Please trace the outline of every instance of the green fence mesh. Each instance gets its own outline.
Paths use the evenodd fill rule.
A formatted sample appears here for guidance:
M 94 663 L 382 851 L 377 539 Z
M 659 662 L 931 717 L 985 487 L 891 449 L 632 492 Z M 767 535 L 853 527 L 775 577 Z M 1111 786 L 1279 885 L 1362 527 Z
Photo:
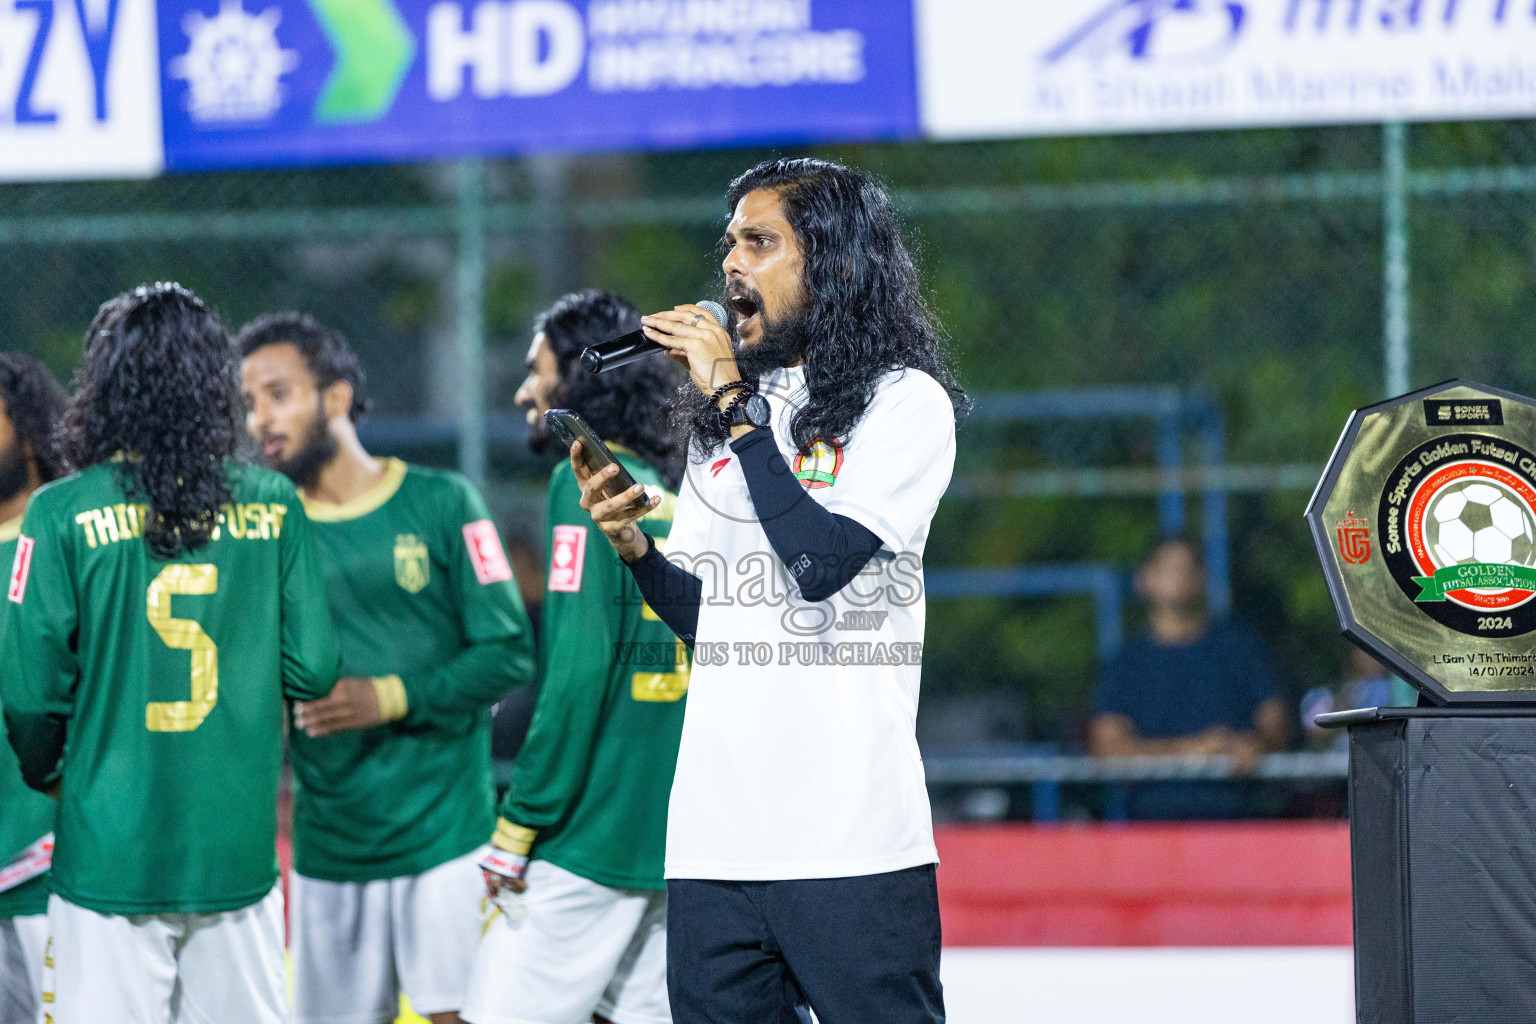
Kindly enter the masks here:
M 875 170 L 895 191 L 918 244 L 931 298 L 951 334 L 965 386 L 978 393 L 1119 387 L 1169 389 L 1220 411 L 1225 445 L 1219 472 L 1181 477 L 1188 530 L 1200 530 L 1199 488 L 1219 485 L 1227 494 L 1234 613 L 1260 627 L 1296 692 L 1337 678 L 1345 654 L 1299 514 L 1349 410 L 1384 395 L 1384 129 L 1366 126 L 1077 139 L 826 147 L 814 151 Z M 528 578 L 542 571 L 541 476 L 548 468 L 516 444 L 514 403 L 531 317 L 558 294 L 583 285 L 614 288 L 650 310 L 715 292 L 726 183 L 767 152 L 718 151 L 163 177 L 154 181 L 0 185 L 0 344 L 36 353 L 67 380 L 88 318 L 102 298 L 146 280 L 179 279 L 219 307 L 233 328 L 264 309 L 303 308 L 344 331 L 364 356 L 376 401 L 376 434 L 409 458 L 451 465 L 461 460 L 456 430 L 482 387 L 489 424 L 485 486 Z M 1409 384 L 1463 375 L 1517 391 L 1536 391 L 1536 247 L 1529 207 L 1536 190 L 1536 122 L 1416 125 L 1406 131 Z M 1159 534 L 1157 432 L 1147 419 L 1053 418 L 1015 423 L 987 420 L 962 427 L 955 494 L 942 508 L 929 546 L 930 568 L 1098 562 L 1129 568 Z M 937 599 L 930 605 L 924 703 L 981 699 L 1001 713 L 975 726 L 975 738 L 1075 739 L 1086 707 L 1098 650 L 1092 599 Z M 1180 454 L 1191 464 L 1200 457 L 1192 434 Z

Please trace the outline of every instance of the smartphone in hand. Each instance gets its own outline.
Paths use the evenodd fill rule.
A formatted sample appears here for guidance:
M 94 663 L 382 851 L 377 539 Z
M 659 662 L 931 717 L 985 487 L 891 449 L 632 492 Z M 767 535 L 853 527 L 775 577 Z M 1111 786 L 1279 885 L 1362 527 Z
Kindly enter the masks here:
M 618 471 L 603 487 L 604 496 L 610 498 L 620 495 L 637 483 L 602 440 L 575 411 L 564 409 L 551 409 L 544 416 L 551 431 L 563 444 L 568 452 L 576 440 L 581 442 L 580 456 L 589 473 L 597 474 L 611 465 L 618 467 Z M 643 494 L 634 504 L 639 507 L 649 500 Z

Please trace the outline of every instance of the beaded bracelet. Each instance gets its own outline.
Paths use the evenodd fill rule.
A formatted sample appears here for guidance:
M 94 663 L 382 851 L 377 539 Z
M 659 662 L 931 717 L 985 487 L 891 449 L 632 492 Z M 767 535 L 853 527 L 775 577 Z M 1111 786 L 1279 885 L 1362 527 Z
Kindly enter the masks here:
M 748 393 L 756 391 L 756 384 L 743 379 L 739 379 L 723 385 L 712 393 L 709 400 L 711 404 L 718 406 L 720 398 L 731 390 L 742 390 Z

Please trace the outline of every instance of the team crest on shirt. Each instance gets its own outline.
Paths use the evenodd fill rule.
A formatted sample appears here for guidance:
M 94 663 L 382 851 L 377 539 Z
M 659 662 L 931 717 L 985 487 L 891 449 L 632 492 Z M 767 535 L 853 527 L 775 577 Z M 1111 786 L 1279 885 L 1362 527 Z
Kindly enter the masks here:
M 797 453 L 793 463 L 794 474 L 807 490 L 833 486 L 843 465 L 843 452 L 841 444 L 835 441 L 828 442 L 818 438 L 811 442 L 808 452 Z
M 427 586 L 430 576 L 430 564 L 428 550 L 424 541 L 416 535 L 408 534 L 401 534 L 396 537 L 394 552 L 395 577 L 399 586 L 408 592 L 414 594 L 419 592 Z

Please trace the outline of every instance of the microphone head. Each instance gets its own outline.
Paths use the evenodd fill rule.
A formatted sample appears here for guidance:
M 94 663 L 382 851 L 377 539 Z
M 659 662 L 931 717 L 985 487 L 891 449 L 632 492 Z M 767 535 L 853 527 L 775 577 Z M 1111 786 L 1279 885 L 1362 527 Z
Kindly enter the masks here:
M 722 328 L 728 325 L 727 315 L 723 306 L 718 303 L 711 300 L 700 300 L 694 304 L 710 314 Z

